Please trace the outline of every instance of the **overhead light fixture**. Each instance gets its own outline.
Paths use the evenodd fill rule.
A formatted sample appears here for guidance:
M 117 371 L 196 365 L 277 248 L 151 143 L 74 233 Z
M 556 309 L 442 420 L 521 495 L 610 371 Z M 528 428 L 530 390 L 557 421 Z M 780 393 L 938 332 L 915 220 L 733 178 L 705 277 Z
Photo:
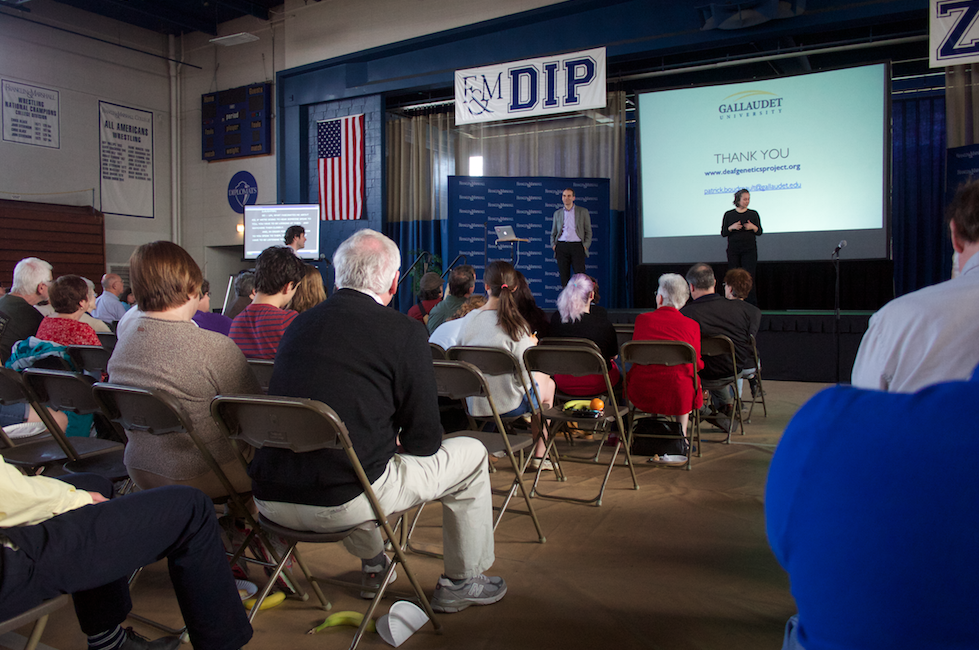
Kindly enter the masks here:
M 233 46 L 255 41 L 259 40 L 259 37 L 247 32 L 242 32 L 240 33 L 209 39 L 209 42 L 225 46 Z
M 239 234 L 243 234 L 244 230 L 244 224 L 240 223 L 236 225 L 236 229 L 238 233 Z

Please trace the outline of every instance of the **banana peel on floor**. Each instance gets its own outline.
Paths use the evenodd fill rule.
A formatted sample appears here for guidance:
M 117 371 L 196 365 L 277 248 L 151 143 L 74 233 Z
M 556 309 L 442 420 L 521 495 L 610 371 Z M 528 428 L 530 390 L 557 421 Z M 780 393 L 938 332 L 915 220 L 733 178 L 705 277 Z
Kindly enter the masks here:
M 349 611 L 340 611 L 332 614 L 325 619 L 323 623 L 309 630 L 306 634 L 315 634 L 329 627 L 348 626 L 356 628 L 362 624 L 364 617 L 363 612 Z M 371 632 L 376 632 L 376 625 L 374 620 L 371 620 L 367 626 L 366 631 Z
M 280 605 L 285 600 L 286 596 L 284 592 L 276 592 L 268 595 L 261 605 L 260 610 L 261 611 Z M 251 610 L 254 606 L 257 600 L 258 599 L 254 597 L 244 601 L 244 605 L 246 609 Z

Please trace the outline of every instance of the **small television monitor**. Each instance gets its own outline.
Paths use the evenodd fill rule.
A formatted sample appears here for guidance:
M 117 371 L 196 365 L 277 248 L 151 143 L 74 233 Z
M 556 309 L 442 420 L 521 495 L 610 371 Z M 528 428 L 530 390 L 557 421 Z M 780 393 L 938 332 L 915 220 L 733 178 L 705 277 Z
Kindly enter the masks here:
M 292 204 L 290 205 L 246 205 L 244 213 L 244 260 L 255 260 L 263 250 L 271 246 L 285 246 L 284 237 L 286 231 L 290 226 L 299 225 L 305 229 L 306 241 L 305 247 L 298 252 L 299 257 L 306 260 L 318 260 L 320 256 L 319 243 L 320 205 L 316 204 Z

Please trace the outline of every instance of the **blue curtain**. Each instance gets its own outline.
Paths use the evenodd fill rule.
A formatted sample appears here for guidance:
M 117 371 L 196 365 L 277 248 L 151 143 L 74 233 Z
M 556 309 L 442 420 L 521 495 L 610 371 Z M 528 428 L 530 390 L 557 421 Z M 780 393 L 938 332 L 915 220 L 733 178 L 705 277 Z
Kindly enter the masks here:
M 402 255 L 402 274 L 423 250 L 439 257 L 439 268 L 441 269 L 452 260 L 445 260 L 443 252 L 448 250 L 447 231 L 440 219 L 393 222 L 385 222 L 383 226 L 384 234 L 391 238 L 398 246 Z M 416 298 L 412 291 L 412 282 L 410 277 L 402 281 L 394 306 L 405 314 L 416 301 Z
M 928 95 L 894 99 L 892 103 L 893 166 L 892 183 L 892 231 L 895 295 L 899 296 L 950 278 L 952 248 L 944 218 L 944 191 L 946 160 L 945 98 L 943 93 L 933 93 Z

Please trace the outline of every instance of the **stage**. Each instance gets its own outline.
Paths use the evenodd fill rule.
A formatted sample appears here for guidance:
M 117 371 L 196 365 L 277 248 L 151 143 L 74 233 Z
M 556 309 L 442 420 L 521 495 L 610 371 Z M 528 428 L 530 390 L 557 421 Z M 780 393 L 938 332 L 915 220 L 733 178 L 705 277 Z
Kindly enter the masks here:
M 872 311 L 855 311 L 841 312 L 838 355 L 834 330 L 834 313 L 830 311 L 801 311 L 763 311 L 761 323 L 757 337 L 763 379 L 817 382 L 836 382 L 836 360 L 839 358 L 840 378 L 843 383 L 848 383 L 856 353 L 863 335 L 867 328 Z M 650 309 L 632 309 L 628 310 L 608 310 L 610 320 L 617 324 L 633 324 L 637 316 Z

